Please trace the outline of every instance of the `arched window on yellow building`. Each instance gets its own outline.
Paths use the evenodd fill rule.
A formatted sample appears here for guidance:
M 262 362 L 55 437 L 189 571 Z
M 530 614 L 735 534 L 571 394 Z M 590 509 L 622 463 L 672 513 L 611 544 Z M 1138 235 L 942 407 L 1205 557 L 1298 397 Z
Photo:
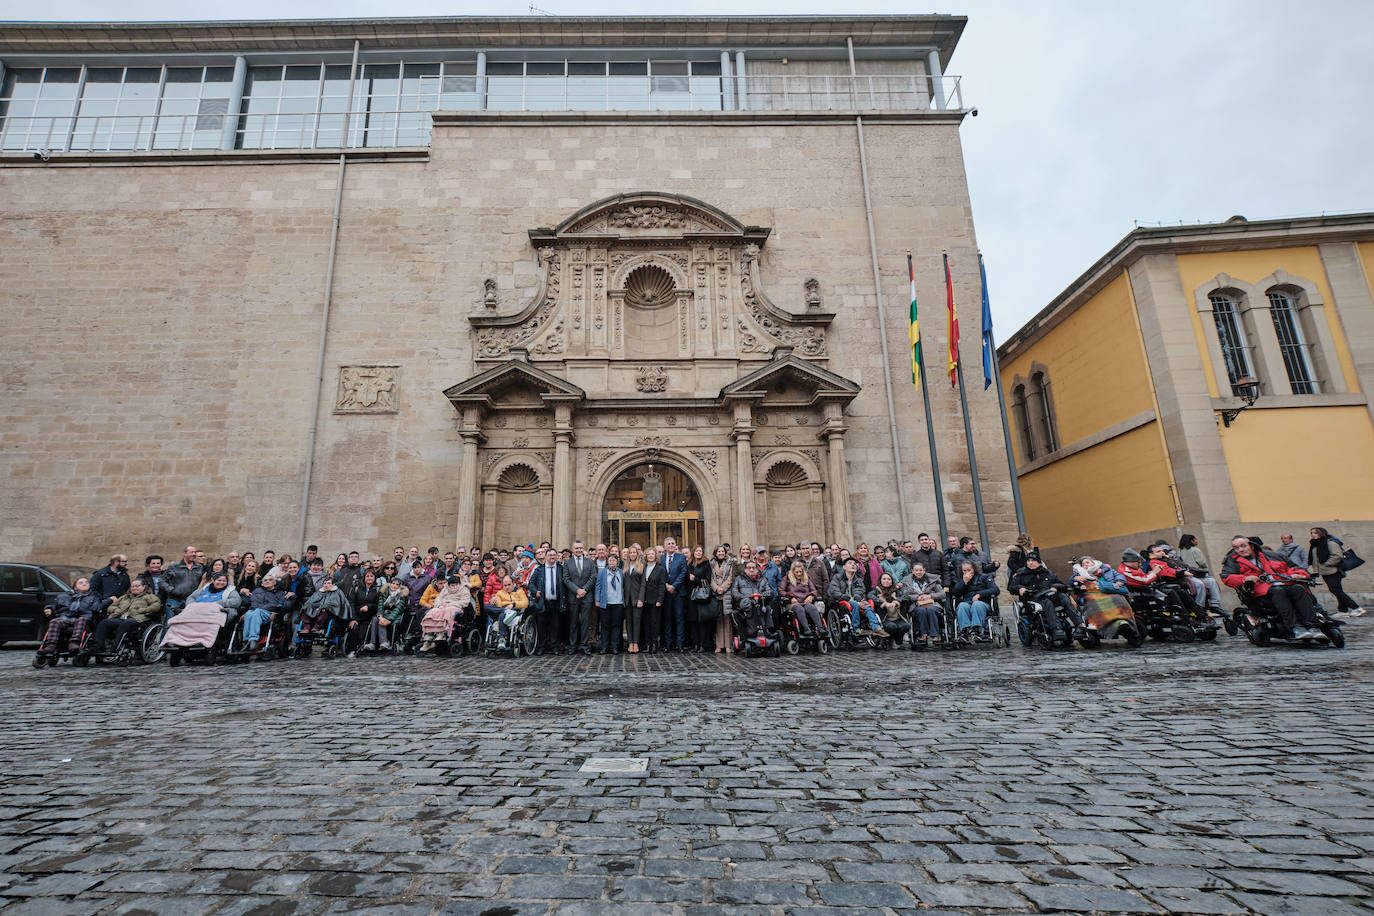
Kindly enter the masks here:
M 1027 397 L 1027 407 L 1030 414 L 1030 422 L 1038 443 L 1046 455 L 1059 449 L 1053 403 L 1047 371 L 1041 368 L 1032 373 L 1029 383 Z
M 1012 408 L 1013 420 L 1019 436 L 1023 462 L 1028 462 L 1034 460 L 1037 454 L 1030 424 L 1027 403 L 1026 384 L 1019 383 L 1014 386 L 1012 393 Z
M 1242 379 L 1255 376 L 1241 312 L 1241 303 L 1239 298 L 1229 291 L 1217 291 L 1208 296 L 1223 358 L 1233 395 L 1237 393 L 1237 383 Z
M 1293 395 L 1316 394 L 1319 389 L 1309 348 L 1299 315 L 1299 299 L 1301 291 L 1285 287 L 1271 287 L 1266 293 L 1270 307 L 1270 312 L 1282 359 L 1291 390 Z

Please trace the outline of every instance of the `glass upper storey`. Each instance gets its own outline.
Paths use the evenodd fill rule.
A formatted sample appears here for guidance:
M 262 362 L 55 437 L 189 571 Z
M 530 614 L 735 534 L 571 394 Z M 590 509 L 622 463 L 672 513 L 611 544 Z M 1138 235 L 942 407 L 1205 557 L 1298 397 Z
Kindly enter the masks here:
M 493 48 L 488 51 L 374 50 L 362 55 L 354 71 L 351 56 L 338 50 L 252 53 L 80 54 L 8 54 L 0 37 L 0 152 L 165 150 L 394 148 L 427 146 L 434 111 L 790 111 L 901 111 L 963 107 L 957 78 L 940 75 L 936 50 L 920 46 L 862 49 L 853 61 L 844 46 L 748 51 L 667 47 L 661 49 Z

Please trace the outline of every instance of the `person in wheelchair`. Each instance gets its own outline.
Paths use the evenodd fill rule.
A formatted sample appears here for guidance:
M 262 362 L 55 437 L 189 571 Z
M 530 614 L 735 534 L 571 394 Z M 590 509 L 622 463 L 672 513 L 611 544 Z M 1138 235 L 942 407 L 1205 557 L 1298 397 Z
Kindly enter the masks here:
M 286 595 L 276 589 L 277 579 L 269 572 L 249 594 L 248 601 L 248 610 L 242 615 L 242 631 L 243 643 L 249 653 L 250 659 L 259 652 L 258 642 L 263 628 L 274 615 L 282 613 L 287 605 Z
M 1172 598 L 1176 604 L 1181 605 L 1195 618 L 1205 620 L 1208 616 L 1196 599 L 1200 590 L 1205 596 L 1205 591 L 1182 561 L 1169 555 L 1168 544 L 1158 541 L 1149 548 L 1149 567 L 1158 573 L 1158 580 L 1155 587 L 1159 588 Z
M 1100 561 L 1089 555 L 1084 555 L 1073 565 L 1070 585 L 1080 592 L 1094 585 L 1103 593 L 1125 596 L 1130 593 L 1125 577 L 1107 564 Z
M 366 652 L 391 650 L 392 635 L 397 626 L 404 617 L 408 607 L 409 591 L 398 576 L 389 580 L 386 593 L 379 604 L 378 613 L 373 617 L 366 634 L 362 648 Z
M 1009 589 L 1023 600 L 1036 600 L 1044 608 L 1051 630 L 1057 635 L 1063 635 L 1062 618 L 1067 618 L 1073 627 L 1073 639 L 1084 635 L 1081 617 L 1068 594 L 1068 586 L 1043 564 L 1037 550 L 1027 552 L 1024 561 L 1025 565 L 1012 576 L 1009 583 Z
M 818 607 L 816 590 L 801 559 L 792 561 L 789 571 L 781 583 L 780 595 L 785 605 L 791 608 L 796 616 L 802 636 L 824 630 L 824 620 Z
M 961 561 L 959 569 L 955 571 L 954 581 L 949 591 L 956 608 L 956 625 L 961 636 L 974 632 L 976 638 L 985 640 L 989 638 L 986 622 L 991 610 L 991 599 L 999 594 L 1000 590 L 993 576 L 982 572 L 970 561 Z M 1024 555 L 1020 561 L 1024 564 Z
M 868 598 L 868 592 L 857 560 L 851 556 L 844 560 L 842 572 L 830 579 L 827 598 L 830 603 L 850 614 L 852 630 L 858 635 L 867 635 L 871 632 L 875 635 L 885 638 L 889 635 L 883 628 Z
M 185 603 L 218 603 L 226 613 L 226 626 L 233 624 L 242 603 L 242 598 L 238 591 L 230 585 L 228 573 L 220 570 L 206 584 L 191 594 Z
M 917 562 L 912 567 L 911 573 L 902 579 L 899 585 L 899 597 L 911 616 L 913 627 L 912 649 L 922 648 L 933 644 L 938 646 L 942 641 L 939 615 L 942 609 L 941 604 L 946 595 L 943 584 L 938 578 L 927 573 L 924 564 Z
M 747 623 L 751 633 L 761 633 L 770 628 L 771 624 L 769 608 L 776 595 L 758 563 L 751 559 L 746 564 L 743 572 L 736 576 L 731 591 L 732 603 L 733 607 Z M 863 578 L 859 577 L 860 589 Z
M 302 606 L 299 633 L 303 637 L 308 637 L 316 630 L 324 632 L 331 618 L 350 627 L 356 625 L 355 615 L 350 602 L 331 577 L 326 576 L 321 582 L 319 591 L 315 592 Z
M 162 617 L 162 601 L 148 590 L 146 582 L 142 579 L 135 579 L 130 584 L 129 591 L 114 600 L 108 609 L 106 618 L 97 625 L 90 649 L 96 654 L 110 655 L 124 638 L 129 637 L 145 624 Z
M 74 584 L 74 592 L 57 595 L 52 605 L 44 608 L 44 615 L 51 618 L 38 653 L 42 657 L 57 655 L 59 642 L 66 637 L 69 650 L 74 653 L 80 649 L 90 622 L 99 611 L 102 603 L 100 597 L 91 591 L 88 578 L 80 578 Z
M 878 584 L 870 591 L 868 598 L 880 619 L 880 626 L 877 631 L 887 634 L 893 641 L 894 646 L 900 647 L 911 627 L 903 612 L 900 588 L 891 572 L 884 571 L 879 578 Z M 902 569 L 907 568 L 903 562 Z
M 1292 631 L 1292 638 L 1305 641 L 1326 639 L 1319 627 L 1315 603 L 1308 588 L 1296 580 L 1306 581 L 1309 577 L 1307 570 L 1291 567 L 1245 537 L 1237 535 L 1232 541 L 1232 549 L 1225 557 L 1222 567 L 1222 579 L 1225 584 L 1235 589 L 1243 599 L 1250 598 L 1277 611 L 1286 629 Z
M 510 629 L 519 618 L 520 614 L 529 607 L 529 599 L 524 589 L 517 585 L 513 577 L 505 574 L 500 580 L 498 589 L 494 592 L 488 603 L 488 607 L 498 623 L 499 643 L 498 648 L 503 650 L 507 648 Z

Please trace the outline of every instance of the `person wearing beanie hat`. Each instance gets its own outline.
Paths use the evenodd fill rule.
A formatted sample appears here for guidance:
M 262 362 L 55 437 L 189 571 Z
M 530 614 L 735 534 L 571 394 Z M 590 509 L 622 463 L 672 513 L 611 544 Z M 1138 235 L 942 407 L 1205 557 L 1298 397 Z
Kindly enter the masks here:
M 1132 548 L 1128 548 L 1123 551 L 1122 558 L 1122 563 L 1131 563 L 1138 564 L 1143 561 L 1143 556 L 1136 550 Z
M 1086 638 L 1078 612 L 1068 594 L 1068 587 L 1051 571 L 1043 565 L 1038 551 L 1032 550 L 1026 553 L 1024 560 L 1025 565 L 1010 577 L 1009 589 L 1024 600 L 1037 595 L 1043 596 L 1037 599 L 1043 605 L 1051 629 L 1057 633 L 1062 633 L 1061 614 L 1073 624 L 1072 638 Z

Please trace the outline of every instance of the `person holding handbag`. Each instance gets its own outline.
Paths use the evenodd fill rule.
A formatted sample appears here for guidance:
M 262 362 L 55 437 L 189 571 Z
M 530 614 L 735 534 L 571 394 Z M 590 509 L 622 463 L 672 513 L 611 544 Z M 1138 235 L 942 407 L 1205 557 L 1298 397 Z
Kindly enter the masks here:
M 715 616 L 710 585 L 711 567 L 703 546 L 698 545 L 693 548 L 687 571 L 687 580 L 689 608 L 688 613 L 692 629 L 692 641 L 695 645 L 695 652 L 699 654 L 707 651 L 714 638 Z
M 1362 560 L 1338 538 L 1332 537 L 1325 528 L 1315 527 L 1309 530 L 1310 539 L 1306 563 L 1314 575 L 1320 575 L 1337 604 L 1336 615 L 1355 617 L 1363 616 L 1366 611 L 1343 590 L 1342 581 L 1348 570 L 1363 564 Z

